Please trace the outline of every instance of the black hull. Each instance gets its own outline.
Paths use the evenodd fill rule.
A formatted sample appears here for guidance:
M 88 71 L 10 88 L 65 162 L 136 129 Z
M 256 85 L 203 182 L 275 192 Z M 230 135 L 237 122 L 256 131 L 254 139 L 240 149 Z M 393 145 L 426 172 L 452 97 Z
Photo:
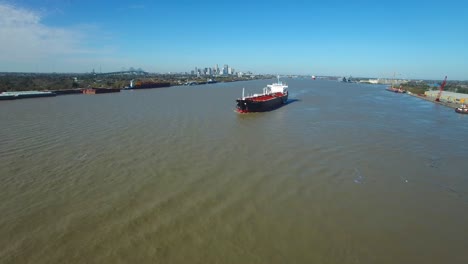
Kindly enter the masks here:
M 53 90 L 52 92 L 56 94 L 57 95 L 61 95 L 78 94 L 82 94 L 82 89 L 67 89 L 65 90 Z
M 47 97 L 55 97 L 56 95 L 55 93 L 52 93 L 48 94 L 26 94 L 18 95 L 17 98 L 20 99 L 32 98 Z
M 241 113 L 256 112 L 265 112 L 270 111 L 276 109 L 280 107 L 286 103 L 288 98 L 288 94 L 285 95 L 280 97 L 276 97 L 272 99 L 265 101 L 254 101 L 247 99 L 241 100 L 243 99 L 238 99 L 236 100 L 237 104 L 237 111 Z
M 0 100 L 14 100 L 18 98 L 15 96 L 0 96 Z
M 147 84 L 137 85 L 133 87 L 123 88 L 126 90 L 131 90 L 148 89 L 161 88 L 170 87 L 170 83 L 154 83 L 152 84 Z

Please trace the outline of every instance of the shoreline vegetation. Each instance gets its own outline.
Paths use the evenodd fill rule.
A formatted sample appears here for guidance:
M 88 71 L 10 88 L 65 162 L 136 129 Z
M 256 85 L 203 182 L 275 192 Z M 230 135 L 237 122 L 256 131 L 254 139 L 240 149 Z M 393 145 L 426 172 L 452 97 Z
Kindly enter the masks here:
M 0 92 L 23 91 L 50 91 L 73 90 L 96 88 L 102 88 L 123 89 L 129 86 L 131 80 L 143 82 L 170 83 L 170 86 L 188 85 L 186 84 L 194 85 L 219 82 L 231 82 L 274 78 L 276 76 L 270 75 L 246 75 L 241 77 L 235 76 L 207 76 L 199 77 L 191 75 L 165 74 L 135 73 L 110 73 L 96 74 L 90 73 L 84 74 L 62 73 L 0 73 Z

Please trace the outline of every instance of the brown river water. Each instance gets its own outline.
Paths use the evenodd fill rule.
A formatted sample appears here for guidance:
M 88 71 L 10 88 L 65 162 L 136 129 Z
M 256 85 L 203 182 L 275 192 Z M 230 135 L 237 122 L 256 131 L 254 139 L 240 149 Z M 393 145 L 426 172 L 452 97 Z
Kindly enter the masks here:
M 267 113 L 239 114 L 234 112 L 235 101 L 245 87 L 247 92 L 260 92 L 265 85 L 275 80 L 267 80 L 145 90 L 97 95 L 74 95 L 0 102 L 0 263 L 340 263 L 468 263 L 468 116 L 457 114 L 451 109 L 409 96 L 385 91 L 383 86 L 352 84 L 324 80 L 284 79 L 289 85 L 290 101 L 284 107 Z

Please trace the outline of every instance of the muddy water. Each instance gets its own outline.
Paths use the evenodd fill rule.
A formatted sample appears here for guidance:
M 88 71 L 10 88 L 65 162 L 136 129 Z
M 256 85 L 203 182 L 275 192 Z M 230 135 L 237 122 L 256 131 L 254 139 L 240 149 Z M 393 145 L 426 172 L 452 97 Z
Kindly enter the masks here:
M 0 102 L 0 263 L 468 263 L 468 143 L 468 118 L 450 109 L 408 96 L 386 92 L 383 87 L 318 80 L 285 79 L 290 86 L 290 103 L 269 113 L 239 115 L 233 111 L 236 99 L 245 87 L 247 92 L 259 92 L 270 80 L 122 92 L 117 94 L 64 96 Z

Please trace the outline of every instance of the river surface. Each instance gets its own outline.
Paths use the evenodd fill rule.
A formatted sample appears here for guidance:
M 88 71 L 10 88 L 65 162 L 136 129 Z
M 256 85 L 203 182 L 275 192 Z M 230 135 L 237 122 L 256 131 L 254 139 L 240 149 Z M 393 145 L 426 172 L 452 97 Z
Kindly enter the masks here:
M 267 80 L 120 92 L 115 94 L 65 96 L 0 102 L 0 263 L 337 263 L 468 263 L 468 116 L 457 114 L 451 109 L 409 96 L 387 92 L 383 86 L 352 84 L 323 80 L 285 79 L 289 85 L 290 101 L 284 107 L 268 113 L 238 114 L 234 112 L 235 101 L 244 86 L 249 93 L 258 92 L 272 80 Z

